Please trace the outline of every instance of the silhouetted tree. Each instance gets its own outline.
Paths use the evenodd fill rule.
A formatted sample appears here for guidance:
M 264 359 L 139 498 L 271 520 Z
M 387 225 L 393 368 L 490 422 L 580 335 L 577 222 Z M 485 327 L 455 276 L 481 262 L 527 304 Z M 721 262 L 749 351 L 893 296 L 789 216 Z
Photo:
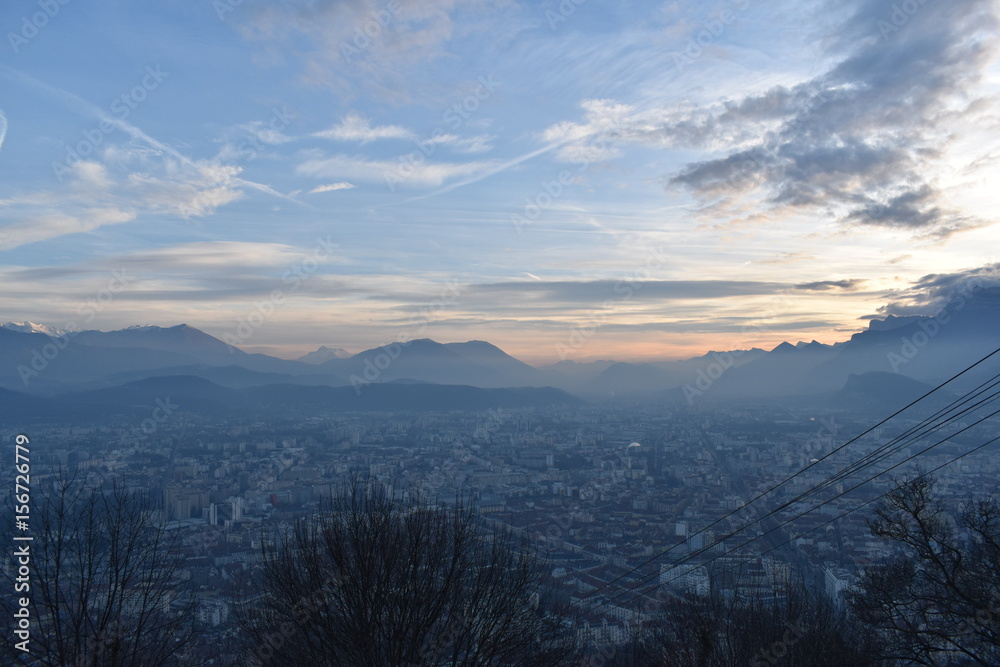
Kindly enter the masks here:
M 290 533 L 276 536 L 273 546 L 264 546 L 262 570 L 255 596 L 238 612 L 247 643 L 240 664 L 377 665 L 554 665 L 568 654 L 569 646 L 559 615 L 552 610 L 542 579 L 542 562 L 530 545 L 505 529 L 487 528 L 470 506 L 460 501 L 454 507 L 433 508 L 416 501 L 401 502 L 379 483 L 355 481 L 327 510 L 297 522 Z
M 191 664 L 183 655 L 193 632 L 193 600 L 180 594 L 177 578 L 177 562 L 170 554 L 172 538 L 154 516 L 144 498 L 117 481 L 104 488 L 90 488 L 76 480 L 59 478 L 48 491 L 36 485 L 30 509 L 30 590 L 26 593 L 32 618 L 30 653 L 7 654 L 11 660 L 36 665 L 123 667 Z M 12 595 L 3 595 L 4 617 L 11 618 Z M 12 581 L 17 571 L 8 571 L 5 578 Z M 13 581 L 4 589 L 13 590 Z
M 884 643 L 886 655 L 918 665 L 1000 665 L 1000 503 L 991 498 L 970 501 L 959 510 L 957 521 L 948 514 L 934 491 L 934 482 L 925 475 L 900 484 L 882 501 L 869 525 L 873 534 L 891 541 L 898 549 L 898 554 L 885 563 L 870 567 L 861 578 L 851 597 L 851 606 L 861 620 L 877 630 Z
M 827 600 L 808 595 L 799 588 L 788 584 L 765 598 L 755 594 L 726 597 L 689 595 L 667 604 L 653 621 L 639 631 L 631 645 L 622 650 L 614 664 L 622 666 L 713 667 L 762 667 L 781 664 L 799 667 L 855 666 L 880 664 L 870 636 L 847 616 L 837 611 Z

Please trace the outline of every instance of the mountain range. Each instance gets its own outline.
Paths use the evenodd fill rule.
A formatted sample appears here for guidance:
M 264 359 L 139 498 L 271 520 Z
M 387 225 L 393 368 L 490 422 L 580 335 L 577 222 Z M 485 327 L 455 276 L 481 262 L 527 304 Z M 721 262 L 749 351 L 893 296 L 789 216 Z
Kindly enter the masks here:
M 935 316 L 889 317 L 871 320 L 867 329 L 833 345 L 815 342 L 783 343 L 771 350 L 760 349 L 720 351 L 681 361 L 641 363 L 564 361 L 541 367 L 530 366 L 484 340 L 443 344 L 426 338 L 377 347 L 352 355 L 339 348 L 323 347 L 294 361 L 248 353 L 185 324 L 168 327 L 145 325 L 114 331 L 65 332 L 28 322 L 0 324 L 0 418 L 62 410 L 64 415 L 86 406 L 99 412 L 149 404 L 148 397 L 186 397 L 192 405 L 217 411 L 259 409 L 403 410 L 447 406 L 462 409 L 568 404 L 603 400 L 688 401 L 817 397 L 839 405 L 870 404 L 879 396 L 902 397 L 937 384 L 1000 346 L 1000 288 L 984 288 Z

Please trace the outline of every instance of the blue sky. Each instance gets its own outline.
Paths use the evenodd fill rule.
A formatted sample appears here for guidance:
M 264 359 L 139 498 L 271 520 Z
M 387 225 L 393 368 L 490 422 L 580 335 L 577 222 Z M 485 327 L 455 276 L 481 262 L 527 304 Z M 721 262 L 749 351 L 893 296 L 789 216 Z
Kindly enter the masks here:
M 324 344 L 355 351 L 401 339 L 489 340 L 525 360 L 678 358 L 716 349 L 774 345 L 783 340 L 839 341 L 866 325 L 864 316 L 931 310 L 946 294 L 927 292 L 928 276 L 996 275 L 1000 234 L 995 178 L 999 135 L 996 7 L 985 0 L 882 2 L 547 2 L 479 1 L 93 2 L 7 2 L 0 12 L 0 319 L 109 330 L 139 323 L 190 324 L 218 337 L 235 336 L 245 349 L 293 357 Z

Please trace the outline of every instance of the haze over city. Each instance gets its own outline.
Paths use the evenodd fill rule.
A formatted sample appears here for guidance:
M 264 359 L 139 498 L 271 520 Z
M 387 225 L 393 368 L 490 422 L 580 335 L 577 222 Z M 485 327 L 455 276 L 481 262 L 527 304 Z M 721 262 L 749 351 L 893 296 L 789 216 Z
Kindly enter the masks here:
M 1000 4 L 992 0 L 540 0 L 204 0 L 200 2 L 25 0 L 0 7 L 0 476 L 0 634 L 0 664 L 141 667 L 351 666 L 432 667 L 960 667 L 1000 664 L 1000 100 Z

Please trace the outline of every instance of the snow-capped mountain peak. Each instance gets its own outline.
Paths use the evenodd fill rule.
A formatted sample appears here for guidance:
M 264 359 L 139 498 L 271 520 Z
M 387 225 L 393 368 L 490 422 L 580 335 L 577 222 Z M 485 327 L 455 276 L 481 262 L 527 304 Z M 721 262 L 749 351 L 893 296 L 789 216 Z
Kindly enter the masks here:
M 22 322 L 10 322 L 0 323 L 0 327 L 23 333 L 39 333 L 54 337 L 62 336 L 66 333 L 63 330 L 43 324 L 39 324 L 28 321 Z
M 325 346 L 321 346 L 320 348 L 301 357 L 297 360 L 305 363 L 320 364 L 333 359 L 344 359 L 349 358 L 354 355 L 342 348 L 332 348 Z

